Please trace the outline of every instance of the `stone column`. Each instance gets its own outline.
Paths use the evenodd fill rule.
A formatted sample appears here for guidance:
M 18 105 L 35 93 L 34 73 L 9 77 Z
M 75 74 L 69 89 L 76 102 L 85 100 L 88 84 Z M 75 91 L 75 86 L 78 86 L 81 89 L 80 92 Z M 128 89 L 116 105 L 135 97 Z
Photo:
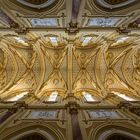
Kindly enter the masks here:
M 74 108 L 72 109 L 70 109 L 71 119 L 72 126 L 73 140 L 83 140 L 81 131 L 78 119 L 78 110 Z
M 0 117 L 0 124 L 1 124 L 11 116 L 18 111 L 17 110 L 16 108 L 11 108 L 13 109 L 9 109 L 4 115 Z

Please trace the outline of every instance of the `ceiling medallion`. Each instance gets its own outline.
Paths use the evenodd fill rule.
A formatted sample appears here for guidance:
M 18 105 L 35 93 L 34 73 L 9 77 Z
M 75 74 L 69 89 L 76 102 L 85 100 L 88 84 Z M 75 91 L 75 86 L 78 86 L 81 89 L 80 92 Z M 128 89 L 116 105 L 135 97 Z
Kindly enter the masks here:
M 85 53 L 81 53 L 80 55 L 81 59 L 85 59 L 86 58 L 86 54 Z
M 54 58 L 57 59 L 59 58 L 59 54 L 57 52 L 54 54 Z
M 107 85 L 111 85 L 115 83 L 114 82 L 113 79 L 108 79 L 107 81 Z
M 17 2 L 25 6 L 32 8 L 38 9 L 42 9 L 50 6 L 56 2 L 56 0 L 16 0 Z
M 103 8 L 108 9 L 114 9 L 123 8 L 130 5 L 135 3 L 136 2 L 138 1 L 136 0 L 96 0 L 96 3 Z
M 108 55 L 108 56 L 111 60 L 114 56 L 112 52 L 109 52 Z
M 55 85 L 58 85 L 59 81 L 58 79 L 54 79 L 53 82 Z
M 81 84 L 84 85 L 86 84 L 86 79 L 81 79 Z

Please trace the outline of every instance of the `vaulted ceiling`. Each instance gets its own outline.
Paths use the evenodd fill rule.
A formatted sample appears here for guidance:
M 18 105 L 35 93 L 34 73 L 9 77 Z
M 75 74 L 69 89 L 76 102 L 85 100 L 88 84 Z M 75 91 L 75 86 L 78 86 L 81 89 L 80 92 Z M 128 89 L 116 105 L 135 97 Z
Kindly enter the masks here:
M 123 94 L 136 100 L 140 100 L 140 29 L 140 2 L 137 0 L 116 0 L 100 0 L 96 1 L 90 0 L 40 0 L 42 1 L 36 0 L 15 0 L 1 0 L 0 19 L 0 97 L 2 102 L 6 101 L 10 98 L 18 95 L 23 92 L 28 92 L 28 95 L 22 99 L 28 103 L 44 103 L 49 95 L 54 91 L 58 91 L 60 97 L 65 98 L 69 95 L 73 95 L 78 99 L 82 99 L 82 92 L 84 91 L 88 92 L 100 102 L 116 104 L 122 100 L 115 95 L 118 93 Z

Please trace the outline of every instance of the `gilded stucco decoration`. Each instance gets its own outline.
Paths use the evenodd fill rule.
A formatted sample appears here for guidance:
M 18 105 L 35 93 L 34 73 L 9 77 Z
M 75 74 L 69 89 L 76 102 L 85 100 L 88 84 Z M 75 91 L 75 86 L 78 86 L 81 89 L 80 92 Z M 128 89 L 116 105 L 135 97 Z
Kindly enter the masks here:
M 1 99 L 6 101 L 9 98 L 14 96 L 19 93 L 28 91 L 31 96 L 35 102 L 41 98 L 42 102 L 54 91 L 58 91 L 60 96 L 66 97 L 70 86 L 72 86 L 71 92 L 75 94 L 75 96 L 82 96 L 82 92 L 86 91 L 90 93 L 94 96 L 101 100 L 105 100 L 108 102 L 113 102 L 117 103 L 120 99 L 114 94 L 114 96 L 109 96 L 114 93 L 121 93 L 126 95 L 135 99 L 139 98 L 140 87 L 139 84 L 140 80 L 139 71 L 139 37 L 133 37 L 129 36 L 127 37 L 119 36 L 119 34 L 104 34 L 104 37 L 100 34 L 92 37 L 89 43 L 83 46 L 79 38 L 76 39 L 72 48 L 72 64 L 68 61 L 69 53 L 69 48 L 64 39 L 64 42 L 58 42 L 57 46 L 55 46 L 49 41 L 48 37 L 41 38 L 37 35 L 29 33 L 26 37 L 26 42 L 16 42 L 17 37 L 13 36 L 8 36 L 2 39 L 0 46 L 1 59 L 0 63 L 1 71 L 1 85 L 0 87 Z M 72 77 L 70 82 L 69 76 L 69 75 L 72 68 Z M 29 102 L 29 98 L 25 99 L 25 101 Z M 27 42 L 31 39 L 32 43 Z M 135 39 L 135 42 L 131 41 Z M 69 86 L 69 81 L 71 84 Z

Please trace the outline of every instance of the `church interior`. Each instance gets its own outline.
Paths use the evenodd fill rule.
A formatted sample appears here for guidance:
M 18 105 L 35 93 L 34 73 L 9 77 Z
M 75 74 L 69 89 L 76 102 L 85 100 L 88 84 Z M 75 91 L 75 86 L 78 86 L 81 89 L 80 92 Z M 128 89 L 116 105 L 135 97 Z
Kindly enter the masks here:
M 0 140 L 140 140 L 140 0 L 0 0 Z

